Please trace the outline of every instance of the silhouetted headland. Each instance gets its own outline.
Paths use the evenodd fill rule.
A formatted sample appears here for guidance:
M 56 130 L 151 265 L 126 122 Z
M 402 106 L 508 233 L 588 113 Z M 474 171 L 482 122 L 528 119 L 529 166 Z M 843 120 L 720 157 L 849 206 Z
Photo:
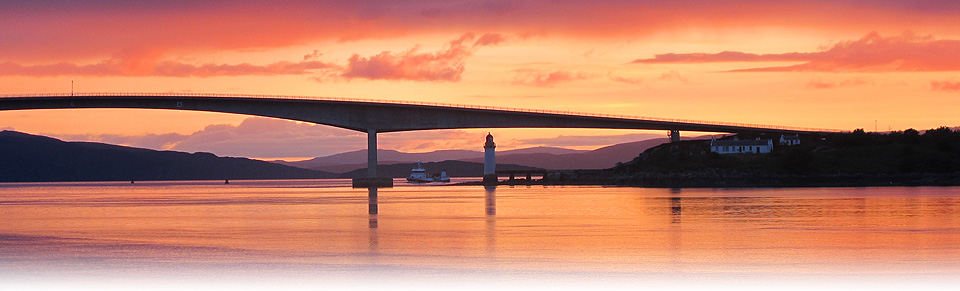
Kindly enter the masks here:
M 220 157 L 210 153 L 189 153 L 170 151 L 161 151 L 87 142 L 67 142 L 52 138 L 11 131 L 1 131 L 0 139 L 0 182 L 45 182 L 68 181 L 126 181 L 173 180 L 215 180 L 262 179 L 335 178 L 338 174 L 304 169 L 244 158 Z
M 604 170 L 572 170 L 550 171 L 540 180 L 502 180 L 500 184 L 571 185 L 608 185 L 654 187 L 802 187 L 835 186 L 960 186 L 960 132 L 945 127 L 920 132 L 913 129 L 887 133 L 868 133 L 861 129 L 848 133 L 813 136 L 799 136 L 799 145 L 785 145 L 778 142 L 779 135 L 742 134 L 725 137 L 719 140 L 764 141 L 770 139 L 773 145 L 769 153 L 747 153 L 721 154 L 711 150 L 711 140 L 697 140 L 668 143 L 648 149 L 632 160 Z M 732 143 L 714 142 L 715 145 Z

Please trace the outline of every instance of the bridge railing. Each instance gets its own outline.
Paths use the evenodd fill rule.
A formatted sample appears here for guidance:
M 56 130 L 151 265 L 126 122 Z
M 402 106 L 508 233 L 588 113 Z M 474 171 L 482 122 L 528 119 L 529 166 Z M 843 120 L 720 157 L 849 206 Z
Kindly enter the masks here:
M 291 100 L 330 101 L 365 103 L 427 106 L 451 108 L 493 110 L 511 112 L 549 114 L 588 117 L 608 118 L 676 123 L 685 124 L 710 125 L 795 131 L 818 132 L 832 132 L 837 133 L 845 131 L 833 129 L 783 126 L 746 123 L 723 122 L 638 116 L 554 110 L 514 108 L 495 106 L 474 105 L 416 101 L 377 99 L 368 99 L 337 97 L 304 96 L 288 95 L 253 94 L 205 93 L 167 93 L 145 92 L 115 92 L 107 93 L 100 92 L 96 93 L 45 93 L 23 94 L 0 94 L 0 98 L 18 98 L 29 97 L 33 98 L 52 97 L 166 97 L 174 98 L 179 97 L 201 97 L 238 98 L 274 99 Z

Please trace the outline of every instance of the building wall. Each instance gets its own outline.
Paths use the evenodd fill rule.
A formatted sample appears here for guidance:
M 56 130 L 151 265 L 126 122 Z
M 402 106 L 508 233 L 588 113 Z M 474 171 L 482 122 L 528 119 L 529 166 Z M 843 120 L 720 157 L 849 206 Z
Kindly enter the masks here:
M 728 154 L 751 153 L 769 153 L 772 149 L 772 141 L 768 141 L 768 144 L 759 146 L 755 145 L 749 146 L 711 146 L 711 152 L 715 152 L 721 154 Z

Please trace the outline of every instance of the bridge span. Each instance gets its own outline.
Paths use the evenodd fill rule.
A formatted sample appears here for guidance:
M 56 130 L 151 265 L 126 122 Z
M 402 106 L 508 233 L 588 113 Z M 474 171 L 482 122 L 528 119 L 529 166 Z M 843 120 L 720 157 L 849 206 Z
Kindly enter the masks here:
M 422 130 L 478 128 L 582 128 L 668 130 L 673 141 L 679 141 L 681 131 L 743 133 L 748 132 L 798 134 L 820 134 L 841 132 L 837 130 L 751 124 L 687 120 L 540 110 L 418 102 L 342 98 L 269 95 L 170 93 L 80 93 L 76 94 L 18 94 L 0 95 L 0 110 L 111 108 L 184 110 L 230 113 L 279 118 L 327 125 L 368 133 L 368 177 L 377 178 L 377 133 Z

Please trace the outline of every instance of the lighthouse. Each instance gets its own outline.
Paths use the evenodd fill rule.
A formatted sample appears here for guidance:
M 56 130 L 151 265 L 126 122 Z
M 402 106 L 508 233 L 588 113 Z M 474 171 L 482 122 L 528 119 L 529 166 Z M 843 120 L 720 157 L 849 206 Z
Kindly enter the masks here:
M 495 145 L 492 134 L 488 133 L 486 137 L 486 141 L 484 145 L 484 165 L 483 180 L 484 184 L 491 184 L 495 185 L 498 181 L 495 168 L 496 167 L 495 154 Z

